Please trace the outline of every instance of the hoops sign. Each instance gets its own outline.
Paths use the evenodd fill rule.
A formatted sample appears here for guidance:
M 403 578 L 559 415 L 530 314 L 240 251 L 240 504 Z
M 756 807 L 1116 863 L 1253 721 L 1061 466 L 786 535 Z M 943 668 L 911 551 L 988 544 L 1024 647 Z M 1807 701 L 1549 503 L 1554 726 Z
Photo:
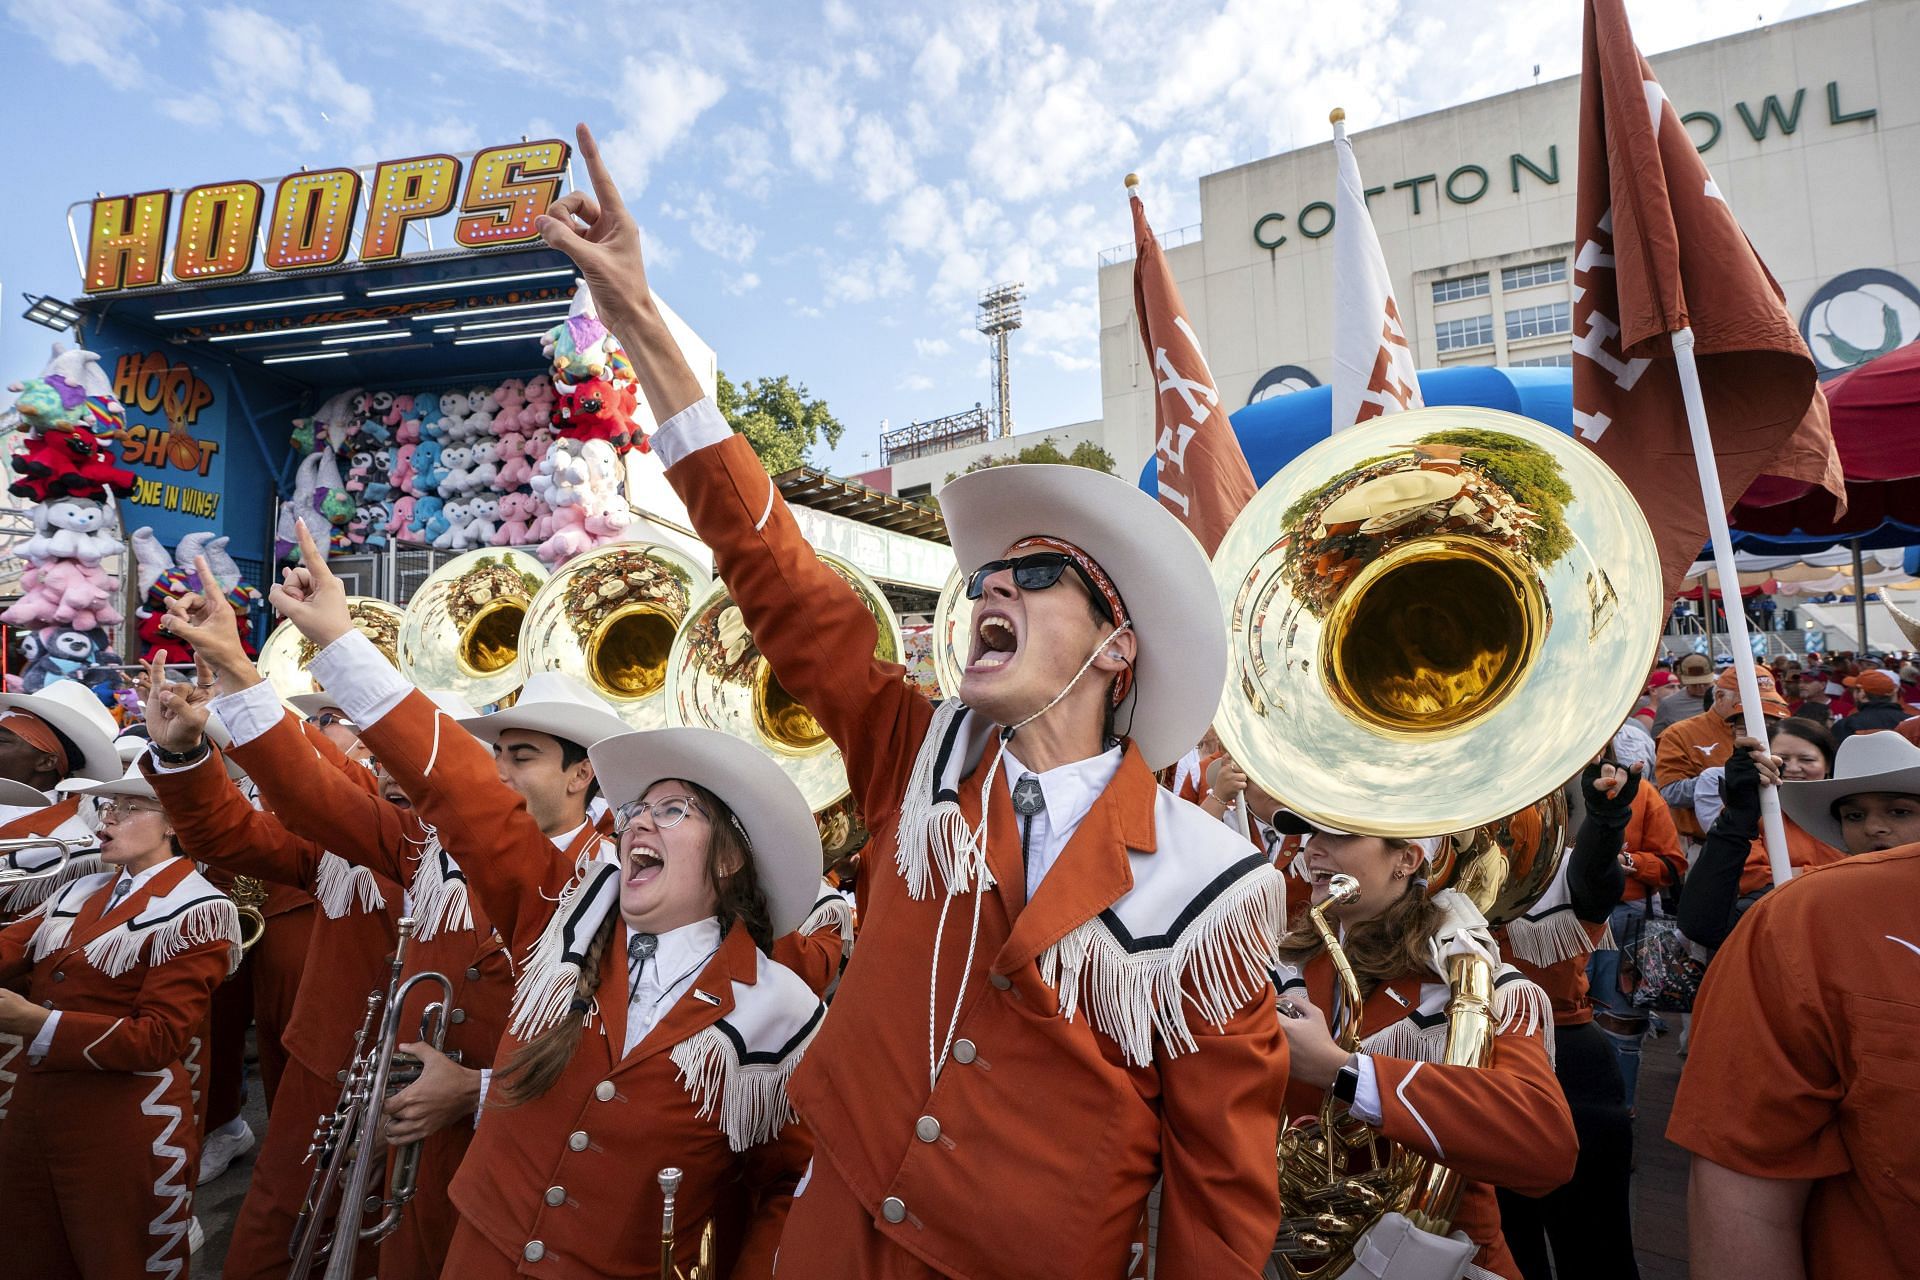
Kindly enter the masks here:
M 490 148 L 473 154 L 465 163 L 450 154 L 429 155 L 382 162 L 368 170 L 338 168 L 294 173 L 278 179 L 270 199 L 261 183 L 245 180 L 100 198 L 90 202 L 82 268 L 85 293 L 98 295 L 174 282 L 198 282 L 254 275 L 256 258 L 266 274 L 338 268 L 351 257 L 359 264 L 391 262 L 404 256 L 408 227 L 442 217 L 449 219 L 454 247 L 489 250 L 538 240 L 533 221 L 559 196 L 567 180 L 570 146 L 556 139 Z

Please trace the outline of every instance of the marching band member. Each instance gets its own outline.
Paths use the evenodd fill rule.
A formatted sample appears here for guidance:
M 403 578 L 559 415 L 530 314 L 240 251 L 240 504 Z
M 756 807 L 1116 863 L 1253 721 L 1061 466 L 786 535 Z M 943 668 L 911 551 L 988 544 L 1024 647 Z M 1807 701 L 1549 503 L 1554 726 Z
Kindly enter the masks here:
M 1293 814 L 1281 813 L 1278 822 L 1309 836 L 1304 858 L 1315 904 L 1325 899 L 1334 874 L 1353 875 L 1361 888 L 1357 900 L 1328 910 L 1361 986 L 1360 1051 L 1350 1054 L 1336 1042 L 1328 1017 L 1338 1013 L 1338 982 L 1332 958 L 1303 917 L 1282 941 L 1279 994 L 1292 1065 L 1285 1115 L 1316 1113 L 1329 1092 L 1383 1136 L 1459 1173 L 1467 1182 L 1452 1224 L 1479 1246 L 1468 1275 L 1518 1279 L 1522 1276 L 1501 1234 L 1495 1186 L 1538 1197 L 1562 1185 L 1574 1174 L 1578 1144 L 1571 1116 L 1551 1063 L 1553 1027 L 1547 995 L 1510 966 L 1496 964 L 1492 1016 L 1496 1034 L 1486 1069 L 1441 1064 L 1447 1035 L 1447 957 L 1471 950 L 1499 960 L 1484 920 L 1463 894 L 1453 890 L 1426 892 L 1425 870 L 1439 840 L 1403 841 L 1316 829 Z
M 1580 1146 L 1572 1181 L 1539 1199 L 1499 1189 L 1501 1228 L 1519 1269 L 1529 1280 L 1630 1279 L 1636 1276 L 1629 1192 L 1633 1160 L 1632 1121 L 1615 1052 L 1595 1024 L 1588 983 L 1588 957 L 1608 945 L 1609 921 L 1635 859 L 1624 837 L 1642 813 L 1642 795 L 1660 805 L 1656 790 L 1642 783 L 1643 765 L 1626 769 L 1608 763 L 1589 765 L 1579 781 L 1582 817 L 1573 844 L 1548 888 L 1525 914 L 1494 932 L 1502 955 L 1550 997 L 1555 1031 L 1554 1069 L 1568 1103 Z
M 483 914 L 473 909 L 459 868 L 409 809 L 369 789 L 354 775 L 368 772 L 358 764 L 328 768 L 246 657 L 223 596 L 214 591 L 169 602 L 178 612 L 171 629 L 193 644 L 202 670 L 216 671 L 223 695 L 213 701 L 233 736 L 230 752 L 256 785 L 267 812 L 296 836 L 326 841 L 332 854 L 373 869 L 388 883 L 408 885 L 407 902 L 417 928 L 405 959 L 403 978 L 419 972 L 441 972 L 450 979 L 454 1001 L 446 1011 L 446 1047 L 464 1066 L 422 1044 L 410 1044 L 427 1002 L 442 998 L 438 987 L 418 990 L 400 1012 L 404 1050 L 470 1073 L 489 1066 L 505 1024 L 512 970 L 503 946 Z M 388 1134 L 389 1147 L 422 1140 L 413 1196 L 393 1233 L 379 1244 L 381 1280 L 436 1276 L 451 1239 L 454 1217 L 446 1192 L 471 1138 L 473 1103 L 462 1098 Z M 147 708 L 154 741 L 175 754 L 190 755 L 202 748 L 208 707 L 192 700 L 190 688 L 156 681 Z M 421 1099 L 402 1089 L 388 1103 L 412 1112 Z
M 6 1270 L 38 1280 L 112 1280 L 144 1274 L 184 1279 L 189 1268 L 193 1174 L 199 1146 L 187 1050 L 206 1022 L 213 990 L 238 962 L 239 927 L 235 907 L 185 859 L 154 793 L 134 768 L 121 779 L 87 789 L 102 801 L 101 862 L 108 870 L 63 885 L 39 912 L 0 931 L 0 985 L 28 979 L 27 997 L 0 986 L 0 1028 L 27 1043 L 13 1112 L 0 1136 L 0 1203 L 7 1207 Z
M 775 939 L 772 953 L 774 960 L 797 974 L 817 996 L 827 1000 L 835 989 L 854 948 L 855 924 L 851 902 L 833 882 L 823 878 L 818 886 L 818 896 L 806 918 L 795 930 Z
M 362 1024 L 368 992 L 385 985 L 404 886 L 347 862 L 318 842 L 293 835 L 276 817 L 253 806 L 229 777 L 221 754 L 206 744 L 176 752 L 155 741 L 143 766 L 188 855 L 210 866 L 307 891 L 318 903 L 303 976 L 283 1039 L 288 1055 L 275 1101 L 280 1115 L 258 1147 L 246 1195 L 234 1223 L 223 1273 L 226 1280 L 276 1280 L 290 1269 L 289 1243 L 311 1175 L 307 1154 L 318 1118 L 333 1111 L 340 1095 L 339 1075 L 353 1058 L 353 1034 Z M 321 733 L 306 735 L 319 766 L 364 776 L 371 788 L 372 773 L 351 762 Z M 205 699 L 212 690 L 196 687 L 190 696 Z
M 1832 780 L 1784 783 L 1781 806 L 1799 827 L 1852 856 L 1802 874 L 1761 898 L 1715 954 L 1696 999 L 1689 1056 L 1681 1077 L 1666 1136 L 1694 1154 L 1688 1198 L 1692 1273 L 1701 1280 L 1795 1280 L 1912 1274 L 1914 1240 L 1920 1233 L 1920 1164 L 1912 1134 L 1920 1119 L 1920 1062 L 1913 1047 L 1920 1018 L 1913 995 L 1920 954 L 1915 904 L 1920 898 L 1920 750 L 1895 733 L 1852 736 L 1838 748 Z
M 93 843 L 96 822 L 91 801 L 74 790 L 59 796 L 54 789 L 68 779 L 115 780 L 124 771 L 113 743 L 118 728 L 92 691 L 71 680 L 50 681 L 34 694 L 0 694 L 0 840 L 45 835 Z M 100 870 L 98 852 L 89 850 L 70 859 L 57 875 L 0 887 L 0 924 L 4 924 L 42 905 L 59 887 Z M 0 1029 L 0 1127 L 4 1126 L 16 1077 L 21 1043 L 9 1033 Z M 59 856 L 57 848 L 43 846 L 0 855 L 0 869 L 29 871 L 51 865 Z
M 370 748 L 448 846 L 474 852 L 466 869 L 474 892 L 521 961 L 510 1026 L 469 1158 L 453 1185 L 460 1221 L 443 1274 L 465 1280 L 514 1275 L 651 1277 L 658 1274 L 661 1197 L 649 1173 L 673 1165 L 684 1171 L 679 1210 L 689 1238 L 708 1217 L 723 1223 L 723 1273 L 768 1277 L 791 1191 L 803 1172 L 810 1144 L 787 1103 L 786 1081 L 825 1013 L 804 982 L 763 954 L 806 915 L 819 883 L 819 841 L 811 811 L 795 785 L 751 744 L 703 729 L 618 734 L 590 747 L 591 763 L 615 815 L 621 847 L 617 865 L 555 846 L 482 749 L 406 682 L 350 624 L 344 590 L 316 554 L 271 593 L 275 604 L 318 648 L 314 672 L 341 695 Z M 568 736 L 593 733 L 593 723 L 576 717 Z
M 782 1240 L 783 1275 L 833 1277 L 968 1275 L 1073 1277 L 1125 1275 L 1150 1189 L 1163 1176 L 1158 1258 L 1161 1277 L 1246 1274 L 1267 1257 L 1279 1214 L 1273 1148 L 1286 1061 L 1267 978 L 1285 907 L 1279 875 L 1223 825 L 1157 787 L 1154 770 L 1173 763 L 1208 727 L 1223 679 L 1225 639 L 1204 553 L 1168 512 L 1129 484 L 1081 468 L 1007 467 L 967 475 L 943 492 L 943 510 L 976 604 L 972 657 L 961 693 L 936 711 L 895 666 L 872 659 L 876 625 L 848 587 L 816 558 L 752 450 L 731 433 L 683 360 L 647 289 L 637 230 L 584 127 L 579 142 L 595 188 L 557 200 L 539 226 L 584 272 L 602 316 L 623 341 L 662 429 L 652 438 L 751 631 L 784 687 L 805 704 L 844 753 L 854 794 L 875 829 L 859 882 L 861 941 L 819 1040 L 793 1080 L 793 1096 L 819 1150 Z

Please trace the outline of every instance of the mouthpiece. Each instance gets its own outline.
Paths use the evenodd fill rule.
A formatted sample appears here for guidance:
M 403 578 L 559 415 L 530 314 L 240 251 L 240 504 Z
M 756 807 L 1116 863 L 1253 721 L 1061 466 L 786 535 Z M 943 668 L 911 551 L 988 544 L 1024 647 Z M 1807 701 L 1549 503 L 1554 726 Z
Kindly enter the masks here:
M 1328 905 L 1350 905 L 1360 897 L 1360 887 L 1356 877 L 1342 873 L 1331 877 L 1328 883 L 1328 892 L 1326 900 Z

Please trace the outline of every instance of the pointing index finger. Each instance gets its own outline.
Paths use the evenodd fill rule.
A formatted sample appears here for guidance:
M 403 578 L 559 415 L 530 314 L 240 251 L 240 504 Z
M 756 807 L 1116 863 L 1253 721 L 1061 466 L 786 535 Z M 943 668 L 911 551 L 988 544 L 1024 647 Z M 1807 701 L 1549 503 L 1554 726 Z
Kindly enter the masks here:
M 587 168 L 593 192 L 604 208 L 609 211 L 624 211 L 624 205 L 618 189 L 605 165 L 596 142 L 588 126 L 583 122 L 576 127 L 578 150 Z

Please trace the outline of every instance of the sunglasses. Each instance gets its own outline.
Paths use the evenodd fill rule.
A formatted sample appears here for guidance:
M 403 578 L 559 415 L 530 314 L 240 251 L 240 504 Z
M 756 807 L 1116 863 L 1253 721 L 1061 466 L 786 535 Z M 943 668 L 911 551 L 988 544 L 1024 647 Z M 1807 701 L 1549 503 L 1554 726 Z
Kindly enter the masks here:
M 356 727 L 351 720 L 344 715 L 336 712 L 326 711 L 311 718 L 311 722 L 317 727 L 323 729 L 337 724 L 350 728 Z
M 1114 620 L 1105 599 L 1085 570 L 1069 556 L 1059 552 L 1038 552 L 1014 558 L 991 561 L 977 568 L 967 580 L 966 595 L 969 600 L 978 600 L 983 596 L 987 579 L 1004 570 L 1010 570 L 1016 587 L 1023 591 L 1037 591 L 1051 588 L 1057 584 L 1067 570 L 1071 569 L 1085 587 L 1096 609 L 1110 622 Z
M 710 816 L 692 797 L 670 797 L 658 802 L 634 801 L 621 806 L 614 813 L 614 832 L 616 836 L 622 835 L 640 816 L 649 814 L 656 829 L 663 830 L 670 829 L 678 825 L 694 812 L 710 820 Z

